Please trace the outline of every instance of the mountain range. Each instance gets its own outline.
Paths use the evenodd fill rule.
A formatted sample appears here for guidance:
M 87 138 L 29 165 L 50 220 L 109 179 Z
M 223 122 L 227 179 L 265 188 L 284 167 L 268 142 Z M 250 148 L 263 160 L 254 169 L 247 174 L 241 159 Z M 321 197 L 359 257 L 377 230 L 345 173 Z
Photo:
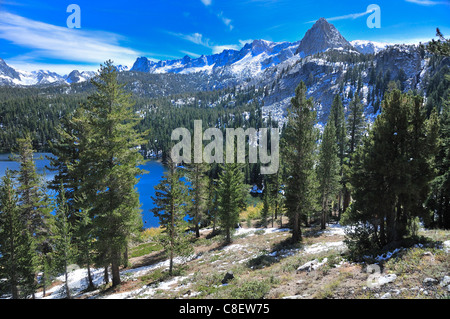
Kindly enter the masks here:
M 200 72 L 210 73 L 215 72 L 221 72 L 228 75 L 241 78 L 252 77 L 268 68 L 279 64 L 297 55 L 304 57 L 330 49 L 340 49 L 368 54 L 374 54 L 386 48 L 388 44 L 360 40 L 348 42 L 333 25 L 329 24 L 324 18 L 320 18 L 306 33 L 302 41 L 292 42 L 274 42 L 263 40 L 258 40 L 245 44 L 241 50 L 225 50 L 219 54 L 203 55 L 197 58 L 192 58 L 187 55 L 181 59 L 159 61 L 155 61 L 146 57 L 138 57 L 131 68 L 121 65 L 117 67 L 119 72 L 135 71 L 153 74 L 164 74 L 168 73 L 189 74 Z M 65 76 L 46 70 L 40 70 L 29 72 L 16 70 L 9 66 L 0 57 L 0 85 L 29 85 L 68 84 L 84 82 L 93 76 L 96 72 L 75 70 Z
M 363 40 L 347 41 L 333 25 L 321 17 L 305 34 L 301 41 L 293 42 L 274 42 L 263 40 L 255 40 L 244 45 L 241 50 L 225 50 L 219 54 L 203 55 L 197 58 L 186 56 L 181 59 L 158 61 L 139 56 L 131 67 L 117 66 L 121 80 L 126 84 L 128 89 L 138 96 L 157 97 L 174 95 L 184 93 L 234 88 L 238 90 L 250 89 L 257 91 L 257 98 L 263 107 L 263 116 L 270 116 L 282 125 L 286 118 L 286 110 L 298 84 L 302 81 L 306 83 L 309 97 L 313 97 L 316 104 L 319 121 L 326 121 L 333 98 L 339 93 L 346 108 L 354 93 L 359 93 L 368 118 L 374 117 L 379 110 L 381 101 L 390 81 L 395 81 L 403 91 L 411 90 L 422 93 L 426 97 L 430 79 L 444 67 L 450 68 L 450 59 L 446 58 L 438 61 L 432 59 L 421 45 L 390 44 Z M 69 92 L 73 84 L 86 82 L 93 76 L 96 72 L 75 70 L 67 75 L 62 76 L 50 71 L 23 72 L 12 68 L 0 59 L 0 85 L 19 86 L 69 86 Z M 188 105 L 190 98 L 187 99 L 181 105 Z

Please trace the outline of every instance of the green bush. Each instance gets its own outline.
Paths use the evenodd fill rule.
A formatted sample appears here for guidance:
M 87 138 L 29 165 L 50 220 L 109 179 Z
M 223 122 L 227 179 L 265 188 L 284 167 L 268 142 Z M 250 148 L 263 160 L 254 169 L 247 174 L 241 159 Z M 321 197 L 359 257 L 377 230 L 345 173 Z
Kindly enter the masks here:
M 348 249 L 349 259 L 356 261 L 361 261 L 365 259 L 364 256 L 373 255 L 379 248 L 373 237 L 373 231 L 368 227 L 359 225 L 354 227 L 351 231 L 346 232 L 346 237 L 344 241 Z
M 255 280 L 253 281 L 247 281 L 233 287 L 230 293 L 231 298 L 238 299 L 261 299 L 268 293 L 270 289 L 270 285 L 267 280 L 261 281 L 263 280 Z

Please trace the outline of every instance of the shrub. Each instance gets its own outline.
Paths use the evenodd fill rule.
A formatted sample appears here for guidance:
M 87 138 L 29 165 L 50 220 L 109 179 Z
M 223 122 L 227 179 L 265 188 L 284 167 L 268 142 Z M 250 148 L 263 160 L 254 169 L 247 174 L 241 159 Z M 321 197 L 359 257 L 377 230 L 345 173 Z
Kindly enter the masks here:
M 367 226 L 359 225 L 354 227 L 350 230 L 346 232 L 346 237 L 344 242 L 347 246 L 350 260 L 360 261 L 364 260 L 364 256 L 372 255 L 379 249 L 378 245 L 374 240 L 372 236 L 374 232 Z
M 255 280 L 251 281 L 247 281 L 240 284 L 232 288 L 230 294 L 231 298 L 238 299 L 261 299 L 268 293 L 270 289 L 270 285 L 267 280 L 261 281 L 263 280 Z

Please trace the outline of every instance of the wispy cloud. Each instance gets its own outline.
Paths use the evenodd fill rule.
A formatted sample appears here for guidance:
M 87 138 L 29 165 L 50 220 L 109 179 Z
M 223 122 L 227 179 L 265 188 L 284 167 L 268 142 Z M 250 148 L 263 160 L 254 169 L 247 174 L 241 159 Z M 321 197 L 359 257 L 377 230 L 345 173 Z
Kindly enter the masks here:
M 239 40 L 239 42 L 241 46 L 241 47 L 245 46 L 245 44 L 251 43 L 255 40 L 251 39 L 246 39 L 248 40 Z
M 373 12 L 373 10 L 367 10 L 367 11 L 359 13 L 355 13 L 339 16 L 332 17 L 326 18 L 325 19 L 330 22 L 331 21 L 343 20 L 350 19 L 356 19 L 358 18 L 366 15 Z M 315 23 L 316 21 L 317 20 L 313 20 L 306 22 L 307 23 Z
M 22 17 L 8 12 L 3 12 L 0 16 L 0 39 L 4 39 L 9 41 L 18 46 L 30 49 L 31 51 L 24 55 L 14 58 L 14 60 L 31 63 L 34 61 L 37 63 L 45 59 L 53 59 L 70 62 L 68 63 L 97 64 L 102 63 L 109 58 L 118 64 L 130 64 L 140 53 L 134 49 L 123 47 L 118 43 L 125 38 L 117 34 L 107 32 L 95 31 L 89 31 L 81 29 L 71 29 L 41 22 Z
M 199 0 L 206 6 L 208 6 L 212 4 L 212 0 Z
M 167 33 L 174 36 L 179 38 L 190 42 L 195 44 L 210 48 L 210 40 L 206 38 L 204 38 L 202 34 L 198 33 L 186 34 L 167 31 Z
M 232 24 L 232 20 L 227 17 L 224 16 L 223 12 L 216 13 L 215 10 L 214 10 L 210 8 L 209 11 L 211 14 L 215 14 L 216 15 L 218 19 L 220 19 L 223 23 L 230 31 L 233 30 L 234 26 Z M 212 7 L 212 0 L 200 0 L 204 5 L 208 7 Z
M 223 12 L 221 12 L 217 14 L 217 17 L 222 20 L 222 22 L 231 30 L 229 31 L 233 30 L 234 26 L 230 23 L 232 23 L 232 20 L 228 18 L 223 15 Z
M 194 53 L 189 51 L 181 50 L 179 51 L 184 54 L 185 54 L 194 58 L 197 58 L 201 56 L 200 54 Z
M 222 52 L 225 50 L 240 50 L 241 48 L 241 46 L 240 45 L 236 45 L 230 44 L 232 45 L 216 45 L 211 48 L 213 54 L 217 54 Z
M 179 33 L 168 31 L 165 32 L 179 38 L 187 41 L 207 48 L 211 50 L 212 54 L 220 53 L 225 50 L 239 50 L 247 43 L 253 42 L 251 40 L 239 40 L 239 44 L 217 44 L 212 41 L 208 38 L 205 38 L 202 34 L 198 33 L 187 34 Z M 195 54 L 191 54 L 190 52 L 186 51 L 179 51 L 190 55 L 195 56 Z
M 443 5 L 449 5 L 450 7 L 450 1 L 444 1 L 426 0 L 406 0 L 404 1 L 408 2 L 424 6 L 428 6 Z

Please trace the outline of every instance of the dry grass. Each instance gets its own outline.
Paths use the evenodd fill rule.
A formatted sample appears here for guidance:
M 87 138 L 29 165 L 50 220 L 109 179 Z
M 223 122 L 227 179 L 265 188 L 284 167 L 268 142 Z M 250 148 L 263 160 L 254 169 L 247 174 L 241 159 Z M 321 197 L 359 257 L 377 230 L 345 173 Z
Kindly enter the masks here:
M 340 298 L 351 299 L 378 298 L 388 292 L 392 293 L 392 298 L 442 298 L 449 295 L 440 286 L 424 287 L 423 281 L 424 277 L 442 278 L 450 268 L 450 256 L 441 249 L 421 248 L 409 248 L 385 262 L 380 263 L 382 274 L 395 273 L 398 277 L 396 281 L 377 288 L 367 288 L 367 280 L 369 275 L 365 270 L 367 265 L 346 261 L 346 255 L 334 248 L 337 246 L 325 244 L 341 242 L 344 238 L 343 234 L 330 229 L 324 232 L 316 228 L 308 228 L 303 231 L 303 241 L 295 245 L 290 244 L 291 233 L 287 232 L 279 232 L 267 233 L 263 230 L 235 237 L 231 244 L 225 245 L 215 237 L 211 237 L 208 231 L 202 233 L 202 238 L 195 242 L 195 253 L 198 257 L 184 265 L 183 274 L 184 278 L 175 289 L 161 290 L 152 298 L 270 298 L 275 299 L 293 296 L 297 298 Z M 163 260 L 162 252 L 154 252 L 133 260 L 134 266 L 151 264 Z M 324 261 L 326 257 L 327 261 L 320 268 L 307 272 L 296 272 L 298 267 L 314 259 Z M 434 240 L 449 240 L 450 232 L 436 231 L 427 234 Z M 221 281 L 227 271 L 233 272 L 235 278 L 227 285 L 222 285 Z M 244 216 L 256 216 L 258 207 L 249 207 Z M 311 250 L 311 245 L 323 245 L 330 248 L 326 250 Z M 122 285 L 120 291 L 137 287 L 138 283 Z M 148 274 L 148 278 L 159 277 L 158 272 Z

